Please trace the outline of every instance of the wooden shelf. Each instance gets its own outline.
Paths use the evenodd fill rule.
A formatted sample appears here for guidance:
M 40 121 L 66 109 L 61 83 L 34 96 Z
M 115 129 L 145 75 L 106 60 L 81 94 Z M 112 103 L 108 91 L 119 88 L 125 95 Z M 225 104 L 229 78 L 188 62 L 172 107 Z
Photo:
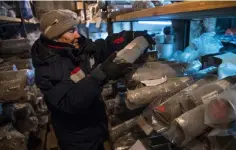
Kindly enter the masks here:
M 19 18 L 10 17 L 4 16 L 0 16 L 0 23 L 21 23 L 21 19 Z M 25 23 L 28 24 L 37 24 L 38 22 L 33 21 L 29 20 L 31 21 L 25 20 Z
M 155 7 L 156 8 L 145 9 L 120 15 L 117 16 L 113 18 L 113 21 L 136 21 L 143 20 L 141 21 L 149 20 L 153 20 L 160 19 L 158 20 L 175 19 L 197 19 L 209 17 L 236 17 L 236 1 L 188 1 L 184 2 L 179 2 L 163 6 Z

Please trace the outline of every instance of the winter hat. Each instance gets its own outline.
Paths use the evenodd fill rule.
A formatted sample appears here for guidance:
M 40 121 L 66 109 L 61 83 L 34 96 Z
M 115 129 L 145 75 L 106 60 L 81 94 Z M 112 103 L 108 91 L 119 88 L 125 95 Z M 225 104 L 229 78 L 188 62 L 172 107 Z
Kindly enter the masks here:
M 57 9 L 59 10 L 53 10 L 48 12 L 43 15 L 40 21 L 40 30 L 42 31 L 43 35 L 50 39 L 54 39 L 65 33 L 77 25 L 78 25 L 79 21 L 77 14 L 69 10 L 61 9 Z

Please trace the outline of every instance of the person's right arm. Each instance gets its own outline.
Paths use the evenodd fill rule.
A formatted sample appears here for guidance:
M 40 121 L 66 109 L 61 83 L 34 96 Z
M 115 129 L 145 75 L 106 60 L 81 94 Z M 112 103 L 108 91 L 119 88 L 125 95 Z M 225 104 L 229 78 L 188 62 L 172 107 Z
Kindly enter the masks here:
M 69 78 L 54 82 L 52 79 L 52 76 L 48 75 L 45 69 L 36 68 L 36 83 L 43 93 L 46 101 L 51 107 L 60 111 L 71 114 L 83 113 L 83 111 L 88 109 L 91 104 L 96 100 L 98 100 L 102 91 L 102 86 L 106 83 L 107 79 L 116 79 L 125 75 L 125 73 L 121 70 L 125 70 L 125 72 L 132 67 L 132 64 L 126 63 L 121 64 L 117 64 L 113 63 L 114 58 L 116 57 L 116 53 L 114 53 L 104 62 L 100 66 L 96 68 L 87 76 L 75 83 Z
M 88 76 L 76 83 L 74 83 L 71 81 L 61 81 L 61 82 L 57 84 L 52 86 L 49 80 L 44 82 L 48 82 L 49 85 L 47 87 L 43 87 L 40 82 L 37 84 L 43 92 L 44 96 L 45 99 L 50 106 L 57 110 L 70 114 L 83 113 L 83 111 L 89 108 L 89 106 L 94 102 L 92 101 L 98 100 L 102 90 L 102 86 L 100 84 L 96 79 L 91 76 Z

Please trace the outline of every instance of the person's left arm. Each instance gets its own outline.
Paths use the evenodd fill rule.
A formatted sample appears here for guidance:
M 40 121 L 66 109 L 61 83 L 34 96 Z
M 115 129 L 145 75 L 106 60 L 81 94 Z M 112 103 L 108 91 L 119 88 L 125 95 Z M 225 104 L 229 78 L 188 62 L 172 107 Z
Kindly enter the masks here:
M 154 44 L 152 39 L 150 35 L 148 35 L 146 31 L 123 31 L 119 33 L 117 33 L 107 37 L 104 41 L 104 39 L 99 39 L 94 42 L 94 43 L 96 47 L 96 54 L 95 58 L 96 64 L 98 64 L 102 62 L 108 58 L 113 52 L 118 51 L 122 49 L 134 39 L 139 36 L 143 36 L 146 38 L 150 45 Z

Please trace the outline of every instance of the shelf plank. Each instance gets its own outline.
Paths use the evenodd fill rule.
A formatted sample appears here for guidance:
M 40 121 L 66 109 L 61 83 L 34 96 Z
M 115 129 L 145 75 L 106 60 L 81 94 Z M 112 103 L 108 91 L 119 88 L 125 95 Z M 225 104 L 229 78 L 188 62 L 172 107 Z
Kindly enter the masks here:
M 162 20 L 171 19 L 196 19 L 204 17 L 204 18 L 209 17 L 236 17 L 236 1 L 187 1 L 185 2 L 179 2 L 163 6 L 155 7 L 156 8 L 145 9 L 138 11 L 128 13 L 119 15 L 114 17 L 112 21 L 132 21 L 143 20 L 147 20 L 164 19 Z
M 21 19 L 19 18 L 10 17 L 4 16 L 0 16 L 0 23 L 21 23 Z M 25 20 L 25 23 L 32 24 L 36 24 L 39 22 L 35 22 L 30 20 L 31 21 Z

